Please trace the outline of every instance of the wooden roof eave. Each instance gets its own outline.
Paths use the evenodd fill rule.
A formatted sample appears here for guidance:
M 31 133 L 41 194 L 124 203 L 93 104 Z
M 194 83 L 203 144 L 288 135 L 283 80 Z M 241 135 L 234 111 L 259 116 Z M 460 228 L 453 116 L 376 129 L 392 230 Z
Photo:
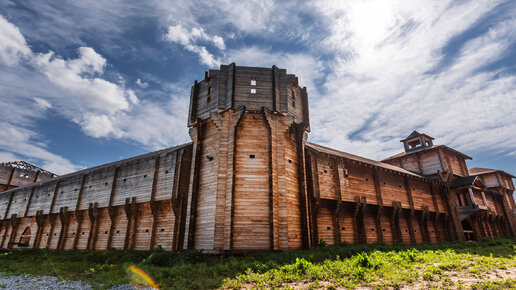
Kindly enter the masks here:
M 359 165 L 360 166 L 364 166 L 391 173 L 398 175 L 404 176 L 411 177 L 415 179 L 430 182 L 435 184 L 444 185 L 444 182 L 431 178 L 429 178 L 421 176 L 414 174 L 410 174 L 403 172 L 379 166 L 373 164 L 367 163 L 342 156 L 337 155 L 328 153 L 326 152 L 320 151 L 312 147 L 308 146 L 308 150 L 314 151 L 318 154 L 322 154 L 324 156 L 330 157 L 330 156 L 339 158 L 348 162 Z

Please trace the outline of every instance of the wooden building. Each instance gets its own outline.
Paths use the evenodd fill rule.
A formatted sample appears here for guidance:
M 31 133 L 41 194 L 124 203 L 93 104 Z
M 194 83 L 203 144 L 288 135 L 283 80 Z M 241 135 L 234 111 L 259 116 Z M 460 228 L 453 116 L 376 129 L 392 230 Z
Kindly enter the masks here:
M 0 162 L 0 192 L 2 192 L 13 188 L 27 185 L 32 183 L 51 178 L 56 177 L 57 175 L 31 164 L 24 161 L 14 161 L 10 162 Z
M 323 241 L 328 244 L 343 243 L 416 243 L 515 236 L 515 213 L 513 176 L 500 170 L 474 168 L 468 171 L 465 161 L 471 157 L 443 145 L 433 145 L 433 137 L 415 132 L 403 140 L 404 152 L 379 162 L 307 142 L 307 134 L 310 130 L 307 89 L 299 86 L 296 76 L 276 67 L 262 68 L 236 66 L 234 63 L 206 72 L 203 81 L 195 81 L 191 91 L 188 125 L 192 142 L 163 150 L 44 180 L 32 179 L 30 184 L 11 188 L 0 194 L 0 248 L 41 248 L 70 250 L 149 249 L 160 246 L 166 250 L 200 249 L 210 253 L 285 250 L 313 247 Z M 8 173 L 0 170 L 0 181 Z

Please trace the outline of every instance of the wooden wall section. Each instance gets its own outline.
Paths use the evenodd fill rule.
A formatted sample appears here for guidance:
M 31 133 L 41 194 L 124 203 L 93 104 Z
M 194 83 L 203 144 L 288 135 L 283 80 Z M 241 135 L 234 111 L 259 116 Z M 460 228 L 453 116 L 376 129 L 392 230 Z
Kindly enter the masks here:
M 173 227 L 176 218 L 172 206 L 180 207 L 173 198 L 174 189 L 183 188 L 188 182 L 180 171 L 189 171 L 189 159 L 192 151 L 191 143 L 147 154 L 39 182 L 23 187 L 13 189 L 0 195 L 0 210 L 4 220 L 0 232 L 2 239 L 1 248 L 22 248 L 27 247 L 57 249 L 102 250 L 110 248 L 127 249 L 149 249 L 159 245 L 171 249 Z M 29 239 L 29 243 L 22 243 L 22 232 L 24 241 Z
M 235 172 L 234 218 L 233 225 L 233 249 L 238 250 L 261 250 L 270 248 L 270 235 L 271 231 L 270 210 L 270 189 L 269 184 L 270 172 L 269 155 L 270 157 L 269 139 L 270 134 L 267 128 L 266 120 L 262 114 L 246 113 L 239 124 L 237 134 L 236 149 Z

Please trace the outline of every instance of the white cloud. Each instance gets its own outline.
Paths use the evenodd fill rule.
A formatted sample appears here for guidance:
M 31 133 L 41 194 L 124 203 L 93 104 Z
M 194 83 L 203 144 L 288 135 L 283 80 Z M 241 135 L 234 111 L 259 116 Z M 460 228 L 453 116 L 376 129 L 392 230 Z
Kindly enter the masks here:
M 225 49 L 224 39 L 218 35 L 210 36 L 205 32 L 203 28 L 197 28 L 195 27 L 189 30 L 178 24 L 179 25 L 169 26 L 167 32 L 164 37 L 167 41 L 179 44 L 187 50 L 198 54 L 202 63 L 212 67 L 220 66 L 220 60 L 216 59 L 206 48 L 206 47 L 198 44 L 204 42 L 210 43 L 221 50 Z
M 46 100 L 41 98 L 35 97 L 34 100 L 35 101 L 37 106 L 42 109 L 45 110 L 51 108 L 52 108 L 52 106 L 50 102 Z
M 143 81 L 139 78 L 138 78 L 135 83 L 136 83 L 137 86 L 141 88 L 146 88 L 150 85 L 148 83 Z
M 459 2 L 443 1 L 432 3 L 424 1 L 364 1 L 358 2 L 318 1 L 311 3 L 329 26 L 331 33 L 320 42 L 321 48 L 335 56 L 324 64 L 330 69 L 323 85 L 324 95 L 315 101 L 311 99 L 312 138 L 336 148 L 374 158 L 380 159 L 402 150 L 399 140 L 416 128 L 435 137 L 437 143 L 444 143 L 469 153 L 495 149 L 507 152 L 513 148 L 516 141 L 516 134 L 513 128 L 516 123 L 516 115 L 512 114 L 516 108 L 516 81 L 513 75 L 505 75 L 499 71 L 485 71 L 481 69 L 506 55 L 510 44 L 514 42 L 515 20 L 499 22 L 487 32 L 466 42 L 455 57 L 445 61 L 443 50 L 450 40 L 462 34 L 502 1 L 463 1 Z
M 18 28 L 9 22 L 0 15 L 0 62 L 10 66 L 17 65 L 21 58 L 29 56 L 31 52 L 23 36 L 20 32 Z

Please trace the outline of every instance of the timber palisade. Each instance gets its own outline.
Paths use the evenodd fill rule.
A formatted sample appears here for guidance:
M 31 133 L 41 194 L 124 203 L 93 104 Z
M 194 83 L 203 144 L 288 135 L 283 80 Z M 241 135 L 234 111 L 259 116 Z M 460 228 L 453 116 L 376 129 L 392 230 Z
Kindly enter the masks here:
M 284 69 L 237 66 L 233 63 L 206 72 L 203 81 L 195 81 L 191 91 L 188 121 L 190 143 L 60 176 L 23 162 L 0 162 L 0 239 L 0 249 L 44 248 L 58 250 L 152 249 L 159 246 L 166 250 L 174 251 L 195 249 L 210 253 L 289 250 L 313 247 L 321 243 L 426 243 L 494 237 L 515 236 L 516 228 L 513 176 L 501 170 L 481 168 L 468 169 L 465 161 L 470 157 L 445 145 L 433 145 L 433 138 L 415 131 L 402 141 L 405 151 L 379 162 L 307 142 L 307 134 L 310 129 L 307 88 L 298 86 L 298 79 Z

